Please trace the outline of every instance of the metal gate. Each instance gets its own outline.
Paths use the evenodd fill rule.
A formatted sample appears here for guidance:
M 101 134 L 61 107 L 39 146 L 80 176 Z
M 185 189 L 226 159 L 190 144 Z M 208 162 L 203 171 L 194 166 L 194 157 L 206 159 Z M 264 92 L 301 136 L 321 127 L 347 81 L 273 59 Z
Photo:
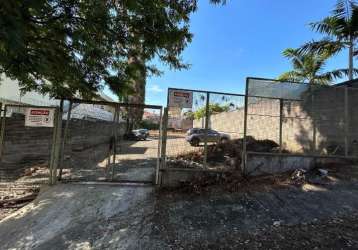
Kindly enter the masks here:
M 44 183 L 53 183 L 55 174 L 56 164 L 56 158 L 59 152 L 55 149 L 59 141 L 58 135 L 59 129 L 59 111 L 58 107 L 5 104 L 1 117 L 0 136 L 0 181 L 5 183 L 9 181 L 19 183 L 37 184 Z
M 161 139 L 160 125 L 162 118 L 162 107 L 153 105 L 120 103 L 101 101 L 69 100 L 64 100 L 62 117 L 63 125 L 62 141 L 59 174 L 59 179 L 63 181 L 97 181 L 126 182 L 157 183 L 157 175 L 159 168 L 160 143 Z

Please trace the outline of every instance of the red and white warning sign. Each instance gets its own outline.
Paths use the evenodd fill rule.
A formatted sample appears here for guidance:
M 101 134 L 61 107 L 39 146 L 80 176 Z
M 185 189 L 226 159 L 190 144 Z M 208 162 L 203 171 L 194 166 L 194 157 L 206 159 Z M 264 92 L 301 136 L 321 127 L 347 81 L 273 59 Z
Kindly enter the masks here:
M 54 117 L 55 109 L 51 108 L 27 108 L 26 112 L 25 121 L 25 126 L 32 127 L 53 127 L 54 125 Z
M 191 91 L 177 90 L 173 89 L 169 89 L 169 107 L 189 108 L 192 108 L 193 102 L 193 92 Z

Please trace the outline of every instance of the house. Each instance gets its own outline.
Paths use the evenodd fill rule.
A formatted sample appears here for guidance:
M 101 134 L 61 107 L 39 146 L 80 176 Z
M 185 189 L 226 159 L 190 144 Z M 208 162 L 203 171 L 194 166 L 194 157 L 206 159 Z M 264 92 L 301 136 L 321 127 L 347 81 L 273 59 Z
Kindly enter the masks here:
M 33 91 L 28 92 L 24 94 L 21 93 L 19 84 L 16 80 L 12 80 L 2 75 L 0 83 L 0 103 L 3 105 L 23 105 L 46 106 L 59 106 L 60 102 L 59 100 L 52 98 L 47 94 L 43 95 L 37 92 Z M 102 120 L 111 121 L 113 120 L 114 108 L 108 105 L 84 104 L 74 103 L 72 108 L 71 117 L 74 118 L 92 120 Z M 98 92 L 98 97 L 94 98 L 94 100 L 110 102 L 115 102 L 112 98 L 102 92 Z M 24 110 L 18 107 L 12 107 L 8 107 L 7 116 L 11 116 L 13 112 L 14 113 L 24 113 Z M 64 106 L 64 113 L 63 118 L 66 119 L 69 107 L 69 103 L 65 101 Z

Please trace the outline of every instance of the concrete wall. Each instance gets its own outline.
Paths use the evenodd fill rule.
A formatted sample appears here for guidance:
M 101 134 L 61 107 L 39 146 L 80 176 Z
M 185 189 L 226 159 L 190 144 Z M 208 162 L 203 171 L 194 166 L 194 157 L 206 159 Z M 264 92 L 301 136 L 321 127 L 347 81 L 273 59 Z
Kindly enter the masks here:
M 315 167 L 319 166 L 323 168 L 327 165 L 338 164 L 352 164 L 349 160 L 342 158 L 337 158 L 333 157 L 327 158 L 316 158 L 312 156 L 282 154 L 272 155 L 274 154 L 256 153 L 248 153 L 246 158 L 247 162 L 245 172 L 246 175 L 251 176 L 255 176 L 277 174 L 288 172 L 298 169 L 309 170 Z
M 50 157 L 52 142 L 53 128 L 24 127 L 24 115 L 14 114 L 13 116 L 6 119 L 4 142 L 4 149 L 2 159 L 0 165 L 0 180 L 16 177 L 23 173 L 25 169 L 33 166 L 37 164 L 48 164 Z M 71 119 L 69 130 L 69 138 L 67 147 L 65 149 L 65 155 L 70 155 L 74 157 L 80 152 L 86 149 L 100 145 L 108 145 L 112 132 L 113 125 L 111 122 L 99 121 L 89 121 L 85 120 Z M 123 126 L 118 125 L 119 133 L 123 133 Z M 63 129 L 65 122 L 63 121 Z
M 334 152 L 341 155 L 344 153 L 345 137 L 344 94 L 344 88 L 323 88 L 315 91 L 314 96 L 314 105 L 312 105 L 312 95 L 302 96 L 302 101 L 284 101 L 283 104 L 282 136 L 283 148 L 292 152 L 299 153 L 313 153 L 330 154 Z M 257 139 L 269 139 L 279 143 L 280 109 L 280 100 L 270 99 L 249 98 L 247 126 L 247 134 Z M 243 137 L 244 117 L 244 110 L 241 109 L 233 111 L 220 113 L 211 115 L 209 125 L 213 129 L 230 134 L 234 137 Z M 358 109 L 356 108 L 358 104 L 358 91 L 351 89 L 349 93 L 349 136 L 348 141 L 350 154 L 358 155 Z M 193 121 L 193 127 L 202 127 L 204 123 L 202 119 Z M 313 139 L 315 133 L 316 135 L 316 144 L 314 148 Z M 316 121 L 314 127 L 313 117 Z

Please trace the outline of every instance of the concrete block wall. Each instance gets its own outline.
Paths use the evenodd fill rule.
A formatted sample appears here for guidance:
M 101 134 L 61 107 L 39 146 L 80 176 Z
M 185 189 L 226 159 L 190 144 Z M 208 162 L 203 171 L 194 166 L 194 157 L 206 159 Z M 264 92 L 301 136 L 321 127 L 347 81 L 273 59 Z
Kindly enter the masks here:
M 7 117 L 5 123 L 4 147 L 3 154 L 0 165 L 0 179 L 11 179 L 17 177 L 23 173 L 26 168 L 32 167 L 38 164 L 48 164 L 52 145 L 53 128 L 24 127 L 25 120 L 23 115 L 16 114 L 11 117 Z M 100 145 L 108 145 L 113 129 L 113 123 L 104 121 L 91 121 L 75 119 L 71 119 L 68 136 L 68 142 L 65 148 L 65 154 L 75 155 L 77 152 Z M 119 135 L 123 134 L 124 130 L 123 123 L 117 126 Z M 63 129 L 64 127 L 66 121 L 63 121 Z
M 309 93 L 302 97 L 302 101 L 283 101 L 283 107 L 282 136 L 283 148 L 295 153 L 318 153 L 325 154 L 334 152 L 337 154 L 343 154 L 345 145 L 345 139 L 344 92 L 344 88 L 323 88 L 314 91 L 314 105 L 312 105 L 312 97 Z M 247 134 L 258 139 L 269 139 L 279 143 L 280 109 L 280 101 L 275 99 L 255 98 L 249 98 L 247 128 Z M 241 109 L 233 111 L 216 114 L 211 115 L 209 124 L 212 129 L 232 134 L 240 135 L 237 137 L 242 137 L 243 133 L 244 119 L 244 110 Z M 356 108 L 358 104 L 358 91 L 350 90 L 349 95 L 349 154 L 358 156 L 358 111 Z M 194 127 L 202 127 L 203 119 L 193 121 Z M 315 132 L 316 136 L 316 146 L 314 151 L 313 138 Z M 314 124 L 313 119 L 316 120 L 314 129 Z

